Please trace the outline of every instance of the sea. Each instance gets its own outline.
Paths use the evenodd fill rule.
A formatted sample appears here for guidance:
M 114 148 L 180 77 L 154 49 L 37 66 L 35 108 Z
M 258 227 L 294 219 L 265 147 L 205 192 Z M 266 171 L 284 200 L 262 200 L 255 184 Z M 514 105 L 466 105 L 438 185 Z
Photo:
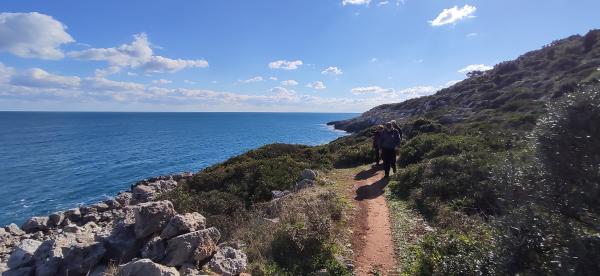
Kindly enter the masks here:
M 53 212 L 100 201 L 116 195 L 120 191 L 126 190 L 137 181 L 149 177 L 187 171 L 196 172 L 202 169 L 263 145 L 273 143 L 284 143 L 314 145 L 324 144 L 347 134 L 327 126 L 326 122 L 351 118 L 359 114 L 317 113 L 130 113 L 108 112 L 0 112 L 0 226 L 15 222 L 19 225 L 31 216 L 47 215 Z

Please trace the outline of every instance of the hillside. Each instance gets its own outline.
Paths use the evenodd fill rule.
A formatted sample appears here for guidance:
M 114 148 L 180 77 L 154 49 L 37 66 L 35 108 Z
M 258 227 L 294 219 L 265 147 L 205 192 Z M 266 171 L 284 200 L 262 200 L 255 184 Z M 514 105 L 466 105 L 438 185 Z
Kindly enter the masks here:
M 32 273 L 44 267 L 50 276 L 65 271 L 70 275 L 85 275 L 93 269 L 125 271 L 126 267 L 146 262 L 173 273 L 164 275 L 193 275 L 190 271 L 212 273 L 234 263 L 231 275 L 243 271 L 256 275 L 352 275 L 362 262 L 352 246 L 370 228 L 362 222 L 364 232 L 353 232 L 352 224 L 368 216 L 360 210 L 374 209 L 372 205 L 352 201 L 377 198 L 380 210 L 390 207 L 387 241 L 393 239 L 398 275 L 600 275 L 600 109 L 600 30 L 594 30 L 583 36 L 572 36 L 526 54 L 513 61 L 503 62 L 487 72 L 475 72 L 467 79 L 434 95 L 376 107 L 356 118 L 331 124 L 354 133 L 322 146 L 275 144 L 264 146 L 195 173 L 143 181 L 113 199 L 45 217 L 32 218 L 22 227 L 27 233 L 12 225 L 0 230 L 0 269 L 10 268 L 11 273 Z M 404 136 L 399 151 L 399 170 L 387 180 L 376 180 L 378 168 L 372 166 L 371 127 L 392 119 L 399 120 Z M 203 242 L 176 263 L 173 259 L 186 245 L 183 241 L 192 236 Z M 86 267 L 67 260 L 85 249 L 97 254 L 85 254 Z M 45 262 L 57 247 L 64 251 L 48 266 Z M 38 251 L 23 243 L 24 239 L 42 248 Z M 164 233 L 179 227 L 175 237 Z M 201 236 L 219 232 L 214 240 Z M 78 242 L 82 234 L 87 242 Z
M 600 76 L 600 48 L 597 44 L 600 37 L 600 30 L 594 30 L 583 36 L 576 35 L 552 42 L 541 49 L 529 52 L 512 61 L 502 62 L 489 71 L 472 73 L 469 78 L 429 96 L 412 99 L 400 103 L 380 105 L 353 119 L 342 121 L 330 122 L 338 129 L 354 132 L 394 119 L 401 121 L 406 121 L 416 117 L 422 117 L 434 120 L 446 125 L 461 123 L 475 124 L 483 122 L 510 128 L 532 128 L 537 117 L 541 113 L 545 102 L 574 91 L 577 84 L 595 82 Z

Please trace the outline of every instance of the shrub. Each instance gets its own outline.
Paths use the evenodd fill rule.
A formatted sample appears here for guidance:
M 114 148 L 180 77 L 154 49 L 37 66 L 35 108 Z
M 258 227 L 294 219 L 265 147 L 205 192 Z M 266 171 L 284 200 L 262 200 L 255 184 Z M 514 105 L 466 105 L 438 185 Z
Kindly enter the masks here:
M 399 157 L 399 164 L 403 166 L 417 163 L 425 159 L 448 155 L 455 155 L 467 150 L 477 150 L 481 145 L 479 140 L 470 137 L 457 135 L 452 136 L 444 133 L 437 134 L 426 134 L 420 135 L 410 140 L 401 147 Z
M 455 221 L 454 225 L 447 225 L 442 229 L 426 234 L 419 245 L 415 250 L 416 260 L 413 264 L 410 270 L 410 274 L 417 275 L 484 275 L 495 274 L 495 268 L 494 263 L 496 256 L 496 252 L 494 236 L 492 229 L 488 226 L 478 221 L 460 216 L 450 215 L 451 219 Z

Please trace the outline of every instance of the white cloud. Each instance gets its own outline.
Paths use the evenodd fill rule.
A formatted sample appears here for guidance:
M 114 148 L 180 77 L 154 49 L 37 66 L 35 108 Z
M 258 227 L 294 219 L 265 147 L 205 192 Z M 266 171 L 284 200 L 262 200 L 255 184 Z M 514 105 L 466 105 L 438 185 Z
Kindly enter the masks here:
M 493 69 L 493 67 L 482 64 L 474 64 L 470 65 L 466 66 L 468 67 L 463 68 L 458 71 L 460 73 L 469 73 L 475 71 L 485 71 Z
M 390 93 L 394 92 L 394 89 L 390 88 L 384 88 L 377 86 L 368 86 L 366 87 L 356 87 L 351 89 L 351 92 L 356 95 L 369 94 L 381 94 Z
M 209 66 L 208 62 L 202 59 L 196 60 L 173 59 L 155 55 L 146 34 L 142 33 L 134 36 L 134 41 L 129 44 L 124 44 L 118 47 L 108 48 L 93 48 L 80 51 L 73 51 L 68 53 L 69 56 L 75 58 L 83 60 L 88 60 L 105 61 L 113 68 L 121 68 L 125 67 L 132 68 L 140 68 L 151 73 L 175 72 L 187 68 L 205 68 Z
M 80 83 L 81 79 L 75 76 L 64 76 L 52 74 L 38 68 L 33 68 L 28 70 L 21 72 L 13 76 L 10 81 L 12 85 L 28 87 L 43 88 L 71 88 L 78 87 Z
M 60 48 L 61 45 L 76 41 L 66 32 L 66 26 L 48 15 L 33 12 L 31 13 L 0 13 L 0 51 L 9 52 L 20 57 L 48 59 L 60 59 L 64 57 L 64 53 Z
M 446 25 L 455 23 L 466 18 L 474 17 L 472 14 L 476 11 L 476 7 L 469 5 L 465 5 L 464 7 L 460 8 L 457 6 L 448 9 L 444 9 L 435 19 L 428 22 L 434 27 Z
M 9 82 L 12 76 L 15 72 L 14 68 L 5 66 L 4 64 L 0 62 L 0 83 L 4 83 Z
M 298 85 L 298 82 L 294 80 L 285 80 L 281 82 L 281 85 L 286 86 L 294 86 Z
M 389 4 L 389 1 L 381 1 L 377 3 L 377 6 L 384 6 Z
M 322 81 L 317 81 L 310 83 L 306 85 L 306 87 L 311 88 L 317 90 L 321 90 L 326 89 L 326 87 Z
M 297 101 L 298 99 L 297 93 L 293 90 L 290 90 L 286 88 L 282 87 L 275 87 L 271 89 L 271 92 L 275 94 L 275 98 L 276 100 L 280 100 Z
M 197 82 L 189 80 L 184 80 L 183 82 L 187 84 L 197 84 Z
M 366 5 L 370 4 L 371 0 L 342 0 L 342 4 L 345 6 L 346 5 Z
M 480 35 L 478 33 L 474 32 L 472 33 L 470 33 L 465 36 L 469 37 L 474 37 Z
M 276 77 L 272 76 L 268 78 L 273 81 L 277 81 L 279 79 Z
M 339 75 L 343 74 L 343 72 L 340 68 L 331 66 L 322 71 L 321 74 L 326 75 Z
M 299 66 L 303 65 L 303 62 L 300 60 L 291 61 L 283 60 L 278 60 L 269 63 L 269 68 L 274 69 L 290 70 L 294 70 L 298 69 Z
M 370 62 L 374 62 L 373 63 L 378 61 L 378 59 L 374 57 L 375 58 L 371 58 L 370 61 Z
M 146 88 L 143 84 L 132 82 L 123 82 L 115 81 L 104 78 L 94 77 L 89 78 L 85 78 L 82 84 L 82 88 L 87 90 L 98 91 L 142 91 Z
M 172 82 L 171 80 L 163 79 L 156 79 L 158 80 L 153 80 L 152 83 L 154 84 L 161 85 L 173 83 Z
M 263 77 L 261 76 L 257 76 L 249 79 L 244 80 L 240 80 L 239 82 L 244 83 L 248 83 L 259 82 L 263 81 Z

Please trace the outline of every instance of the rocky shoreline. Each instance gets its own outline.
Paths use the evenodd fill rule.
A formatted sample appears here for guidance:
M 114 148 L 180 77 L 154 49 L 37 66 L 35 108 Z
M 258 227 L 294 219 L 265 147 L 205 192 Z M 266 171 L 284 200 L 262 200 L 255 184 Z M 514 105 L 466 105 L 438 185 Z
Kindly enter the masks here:
M 161 275 L 238 275 L 245 270 L 247 263 L 246 254 L 236 245 L 220 243 L 220 231 L 213 227 L 207 227 L 205 218 L 199 213 L 178 214 L 169 200 L 157 201 L 159 195 L 174 189 L 182 181 L 192 178 L 192 172 L 172 175 L 156 177 L 140 181 L 131 187 L 129 191 L 122 192 L 113 198 L 87 206 L 83 206 L 47 216 L 30 218 L 21 227 L 12 224 L 0 229 L 0 272 L 3 276 L 32 275 L 46 276 L 55 275 L 142 275 L 146 276 Z

